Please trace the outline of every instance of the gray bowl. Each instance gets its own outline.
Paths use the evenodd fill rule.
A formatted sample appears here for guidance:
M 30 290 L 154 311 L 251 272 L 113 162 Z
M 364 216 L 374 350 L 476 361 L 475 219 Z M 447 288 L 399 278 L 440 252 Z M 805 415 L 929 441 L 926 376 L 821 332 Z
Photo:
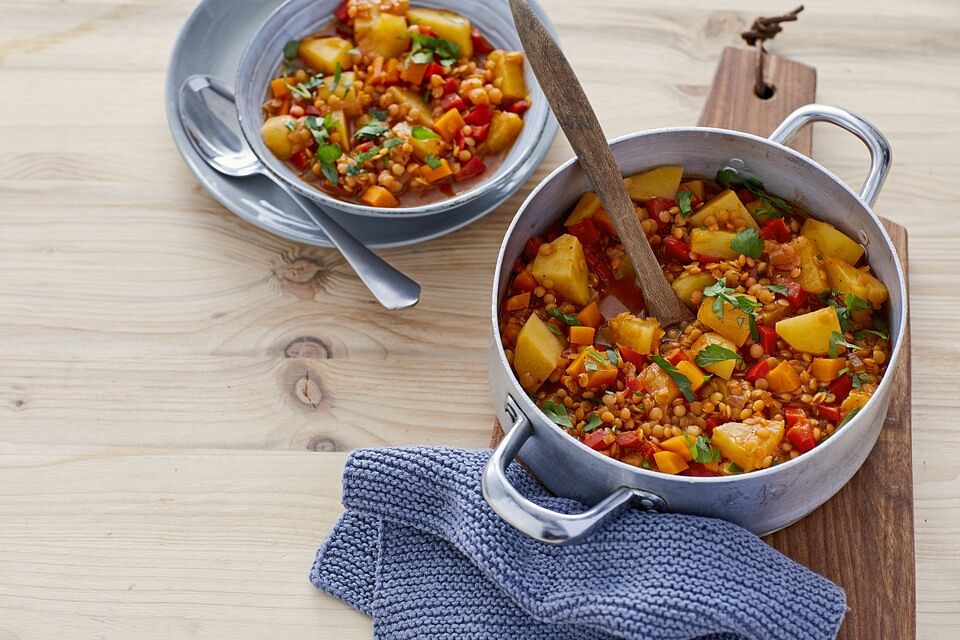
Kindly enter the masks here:
M 267 99 L 267 85 L 275 75 L 283 56 L 283 47 L 287 42 L 318 30 L 332 19 L 340 0 L 289 0 L 272 13 L 255 34 L 245 50 L 239 65 L 235 88 L 241 126 L 245 136 L 263 164 L 300 194 L 326 206 L 348 213 L 371 217 L 426 216 L 444 212 L 477 199 L 509 180 L 534 151 L 537 141 L 546 134 L 550 113 L 546 99 L 530 69 L 526 67 L 526 81 L 532 106 L 524 115 L 525 123 L 521 134 L 494 172 L 471 188 L 450 198 L 416 207 L 377 208 L 338 199 L 300 179 L 294 171 L 269 151 L 262 139 L 260 131 L 263 122 L 262 105 Z M 457 2 L 453 0 L 415 0 L 412 5 L 454 10 L 468 18 L 496 47 L 513 50 L 522 49 L 506 0 L 487 2 L 476 0 Z M 556 30 L 540 6 L 533 2 L 534 7 L 556 38 Z

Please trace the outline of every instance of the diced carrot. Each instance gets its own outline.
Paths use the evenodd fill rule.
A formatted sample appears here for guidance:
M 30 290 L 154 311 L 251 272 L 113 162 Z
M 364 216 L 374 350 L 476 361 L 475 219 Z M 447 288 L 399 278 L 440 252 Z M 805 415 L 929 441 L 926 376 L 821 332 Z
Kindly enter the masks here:
M 466 124 L 458 109 L 452 108 L 435 120 L 433 125 L 434 129 L 448 140 L 452 140 L 456 135 Z
M 399 203 L 395 197 L 386 189 L 378 185 L 369 186 L 362 196 L 362 201 L 371 206 L 385 208 L 396 207 Z
M 672 451 L 659 451 L 654 454 L 654 459 L 659 471 L 670 474 L 676 474 L 688 468 L 686 461 L 678 454 Z
M 603 208 L 601 208 L 593 214 L 593 218 L 596 224 L 609 234 L 615 237 L 619 237 L 619 235 L 608 212 Z
M 273 97 L 279 99 L 289 96 L 291 92 L 288 86 L 287 86 L 291 79 L 286 77 L 272 79 L 270 86 Z
M 424 163 L 420 168 L 421 177 L 429 183 L 433 183 L 441 179 L 452 175 L 452 171 L 447 160 L 445 159 L 440 159 L 440 166 L 434 169 Z
M 822 382 L 831 382 L 840 376 L 842 370 L 846 365 L 846 358 L 818 358 L 813 359 L 809 369 L 810 373 L 818 380 Z
M 416 63 L 408 62 L 401 72 L 400 77 L 404 81 L 419 85 L 423 80 L 428 64 L 426 63 Z
M 801 383 L 800 378 L 795 369 L 788 362 L 784 361 L 766 375 L 766 379 L 771 390 L 777 393 L 788 393 L 793 391 L 799 387 Z
M 608 369 L 601 368 L 596 371 L 590 371 L 586 372 L 587 378 L 587 387 L 593 388 L 610 385 L 616 381 L 618 371 L 616 367 Z
M 695 391 L 702 387 L 706 380 L 706 377 L 702 370 L 695 364 L 687 360 L 682 360 L 675 365 L 677 370 L 690 380 L 692 390 Z
M 573 344 L 588 345 L 593 343 L 595 333 L 595 329 L 593 327 L 583 326 L 572 326 L 569 331 L 570 341 Z
M 504 310 L 508 312 L 520 310 L 528 308 L 530 302 L 531 294 L 529 291 L 515 295 L 507 299 L 504 305 Z
M 596 329 L 602 324 L 603 318 L 599 310 L 598 302 L 591 302 L 577 314 L 577 320 L 583 325 Z
M 684 460 L 688 462 L 693 460 L 693 455 L 690 449 L 690 444 L 693 440 L 691 436 L 682 435 L 672 437 L 661 442 L 660 445 L 662 449 L 675 453 L 681 456 Z
M 532 274 L 531 270 L 529 268 L 518 273 L 514 280 L 514 289 L 522 291 L 532 291 L 539 285 Z

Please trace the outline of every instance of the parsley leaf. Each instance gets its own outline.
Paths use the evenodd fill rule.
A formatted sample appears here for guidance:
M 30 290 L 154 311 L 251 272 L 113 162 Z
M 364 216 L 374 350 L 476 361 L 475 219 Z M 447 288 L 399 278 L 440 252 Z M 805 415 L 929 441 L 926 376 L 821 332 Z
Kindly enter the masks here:
M 730 244 L 731 249 L 737 252 L 752 258 L 757 259 L 761 256 L 764 246 L 764 240 L 760 237 L 758 229 L 754 227 L 751 227 L 737 232 Z
M 312 134 L 318 145 L 322 145 L 328 142 L 330 130 L 333 126 L 332 122 L 332 118 L 325 117 L 321 122 L 314 116 L 308 116 L 304 121 L 305 125 Z
M 764 287 L 773 292 L 786 296 L 789 292 L 787 287 L 782 284 L 769 284 Z
M 431 130 L 419 125 L 415 125 L 412 130 L 412 138 L 419 140 L 424 140 L 435 139 L 440 138 L 438 134 Z
M 727 466 L 727 470 L 731 473 L 742 473 L 743 471 L 736 463 L 731 461 Z
M 581 326 L 575 315 L 562 313 L 559 308 L 555 307 L 547 311 L 548 315 L 570 326 Z
M 676 201 L 681 213 L 682 217 L 687 217 L 693 212 L 692 205 L 692 193 L 685 189 L 680 189 L 676 195 Z
M 339 176 L 334 162 L 342 156 L 342 148 L 337 144 L 326 144 L 319 146 L 316 152 L 316 156 L 320 162 L 323 175 L 334 185 L 338 184 Z
M 392 138 L 383 142 L 383 148 L 390 149 L 404 144 L 403 140 L 399 138 Z
M 291 60 L 297 57 L 300 44 L 300 40 L 289 40 L 285 45 L 283 50 L 284 58 L 287 60 Z
M 305 99 L 310 99 L 312 96 L 308 88 L 302 83 L 298 83 L 294 86 L 286 82 L 286 86 L 290 91 L 299 95 Z
M 388 117 L 387 111 L 382 109 L 376 108 L 372 108 L 368 110 L 370 116 L 377 120 L 386 121 Z
M 861 389 L 863 385 L 869 382 L 869 375 L 865 373 L 861 372 L 862 373 L 856 373 L 851 375 L 852 384 L 854 388 Z
M 710 344 L 695 355 L 695 361 L 697 365 L 705 367 L 729 360 L 733 360 L 739 364 L 742 360 L 739 354 L 717 344 Z
M 847 293 L 844 298 L 844 304 L 846 307 L 847 311 L 851 313 L 864 310 L 871 309 L 872 305 L 868 302 L 852 293 Z
M 334 77 L 333 82 L 330 88 L 330 93 L 335 92 L 340 83 L 342 71 L 340 62 L 338 60 L 335 64 L 335 73 Z
M 846 424 L 851 420 L 858 414 L 861 409 L 860 407 L 856 407 L 846 414 L 837 427 L 838 429 Z
M 849 349 L 857 349 L 858 346 L 847 341 L 842 333 L 833 331 L 829 340 L 829 354 L 831 358 L 838 358 L 838 346 L 843 346 Z
M 551 323 L 546 323 L 547 328 L 553 333 L 556 335 L 561 336 L 563 335 L 563 331 L 558 327 Z
M 354 134 L 354 138 L 359 139 L 365 138 L 374 139 L 383 135 L 388 131 L 388 127 L 384 122 L 374 120 L 362 127 Z
M 569 428 L 574 427 L 566 408 L 561 404 L 548 400 L 543 402 L 540 408 L 547 417 L 557 424 Z
M 725 188 L 735 189 L 741 186 L 751 192 L 755 197 L 761 201 L 761 207 L 754 212 L 754 216 L 781 217 L 783 212 L 791 213 L 794 207 L 788 202 L 780 197 L 769 194 L 761 181 L 755 178 L 740 175 L 738 171 L 731 167 L 725 167 L 718 171 L 715 181 Z
M 581 430 L 586 433 L 588 433 L 594 430 L 602 424 L 602 421 L 598 415 L 595 413 L 590 415 L 590 418 Z
M 611 363 L 615 366 L 618 366 L 620 361 L 616 351 L 612 350 L 606 350 L 605 354 L 610 363 Z
M 413 45 L 408 59 L 413 63 L 424 64 L 433 61 L 435 57 L 442 66 L 451 66 L 460 59 L 460 46 L 455 42 L 442 38 L 428 36 L 417 33 L 411 34 Z
M 435 154 L 429 154 L 424 158 L 424 162 L 432 169 L 436 169 L 440 167 L 442 163 Z
M 649 357 L 671 378 L 680 390 L 685 398 L 689 402 L 693 402 L 695 398 L 694 394 L 692 390 L 691 381 L 673 365 L 659 355 L 654 354 Z
M 708 464 L 714 462 L 718 462 L 723 458 L 718 449 L 712 446 L 710 440 L 701 434 L 696 439 L 690 448 L 694 461 L 703 464 Z

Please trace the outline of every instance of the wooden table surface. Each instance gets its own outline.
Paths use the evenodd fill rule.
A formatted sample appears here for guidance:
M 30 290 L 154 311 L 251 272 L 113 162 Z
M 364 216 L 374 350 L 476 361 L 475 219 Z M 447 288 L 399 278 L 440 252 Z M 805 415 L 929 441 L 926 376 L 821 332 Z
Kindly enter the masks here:
M 339 477 L 346 454 L 353 447 L 422 444 L 478 447 L 487 444 L 493 413 L 486 386 L 487 298 L 496 251 L 508 220 L 532 185 L 571 153 L 561 136 L 530 183 L 492 215 L 452 236 L 383 255 L 425 286 L 420 306 L 397 314 L 380 310 L 338 254 L 281 241 L 242 222 L 216 204 L 194 181 L 173 146 L 164 118 L 163 77 L 174 35 L 194 4 L 191 0 L 1 0 L 0 5 L 0 500 L 0 638 L 244 638 L 369 637 L 370 621 L 309 586 L 306 576 L 316 546 L 339 514 Z M 818 68 L 820 101 L 859 111 L 887 134 L 894 148 L 894 168 L 875 210 L 909 229 L 915 386 L 913 421 L 919 638 L 960 637 L 960 489 L 956 390 L 960 385 L 960 229 L 954 209 L 960 197 L 960 5 L 951 0 L 818 0 L 769 48 Z M 652 0 L 648 2 L 548 0 L 546 5 L 610 137 L 645 128 L 695 123 L 719 54 L 757 14 L 781 12 L 793 6 L 750 0 L 712 10 L 694 1 Z M 866 173 L 866 153 L 857 140 L 820 126 L 814 155 L 856 185 Z M 307 378 L 319 393 L 302 393 Z

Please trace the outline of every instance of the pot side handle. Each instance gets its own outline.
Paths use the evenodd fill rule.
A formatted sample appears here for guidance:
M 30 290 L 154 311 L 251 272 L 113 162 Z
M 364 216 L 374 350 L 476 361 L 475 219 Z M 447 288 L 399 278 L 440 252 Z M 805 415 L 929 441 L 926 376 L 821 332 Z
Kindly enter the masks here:
M 892 160 L 892 150 L 885 136 L 873 125 L 855 113 L 835 107 L 818 104 L 810 104 L 799 108 L 789 115 L 784 120 L 769 137 L 771 141 L 786 145 L 804 126 L 816 122 L 827 122 L 838 126 L 857 136 L 869 149 L 871 164 L 868 174 L 860 191 L 860 197 L 867 205 L 872 207 L 889 172 Z
M 495 513 L 511 526 L 534 539 L 554 545 L 565 545 L 573 543 L 587 536 L 606 519 L 635 498 L 644 511 L 658 512 L 667 510 L 666 502 L 658 496 L 640 490 L 622 487 L 589 510 L 576 514 L 567 514 L 556 512 L 538 505 L 524 497 L 509 481 L 505 470 L 517 455 L 525 442 L 534 433 L 531 422 L 512 399 L 508 397 L 508 410 L 516 419 L 504 438 L 494 451 L 484 470 L 481 481 L 484 497 Z

